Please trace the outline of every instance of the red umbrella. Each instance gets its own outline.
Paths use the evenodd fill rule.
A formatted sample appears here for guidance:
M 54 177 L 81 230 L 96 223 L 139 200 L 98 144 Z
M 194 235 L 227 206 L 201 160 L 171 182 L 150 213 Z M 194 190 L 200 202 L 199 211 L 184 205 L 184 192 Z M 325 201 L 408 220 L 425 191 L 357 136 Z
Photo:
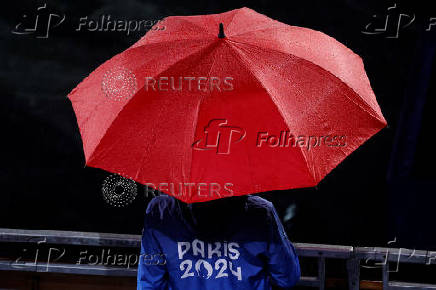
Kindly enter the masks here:
M 219 14 L 196 16 L 170 17 L 159 23 L 160 28 L 150 31 L 134 45 L 101 65 L 69 94 L 81 132 L 87 165 L 119 174 L 173 195 L 186 202 L 196 202 L 266 191 L 314 186 L 347 156 L 386 125 L 385 121 L 369 83 L 361 58 L 336 40 L 318 31 L 283 24 L 247 8 L 243 8 Z

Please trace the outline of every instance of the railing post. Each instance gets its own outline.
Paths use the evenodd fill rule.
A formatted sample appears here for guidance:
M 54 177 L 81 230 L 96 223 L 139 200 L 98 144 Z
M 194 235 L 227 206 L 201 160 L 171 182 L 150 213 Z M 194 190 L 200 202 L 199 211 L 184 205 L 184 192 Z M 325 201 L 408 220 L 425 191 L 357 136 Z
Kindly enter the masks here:
M 359 290 L 360 288 L 360 259 L 355 256 L 354 249 L 352 255 L 353 256 L 348 259 L 347 258 L 346 264 L 348 276 L 348 288 L 351 290 Z
M 320 290 L 324 290 L 325 288 L 325 257 L 319 257 L 318 260 L 318 272 L 319 288 Z
M 389 288 L 389 262 L 387 261 L 383 264 L 382 268 L 383 282 L 383 290 L 388 290 Z

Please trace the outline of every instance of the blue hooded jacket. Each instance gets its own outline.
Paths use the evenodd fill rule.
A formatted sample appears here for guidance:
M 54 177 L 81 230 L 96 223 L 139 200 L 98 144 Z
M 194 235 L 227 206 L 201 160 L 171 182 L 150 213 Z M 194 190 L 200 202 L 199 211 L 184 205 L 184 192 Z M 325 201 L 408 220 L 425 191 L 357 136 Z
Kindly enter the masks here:
M 141 254 L 138 267 L 137 290 L 152 289 L 257 289 L 271 289 L 271 284 L 286 288 L 294 286 L 301 276 L 299 262 L 294 248 L 288 239 L 275 209 L 271 203 L 257 196 L 234 197 L 206 203 L 210 205 L 186 205 L 170 196 L 162 195 L 154 198 L 149 204 L 147 209 L 141 246 Z

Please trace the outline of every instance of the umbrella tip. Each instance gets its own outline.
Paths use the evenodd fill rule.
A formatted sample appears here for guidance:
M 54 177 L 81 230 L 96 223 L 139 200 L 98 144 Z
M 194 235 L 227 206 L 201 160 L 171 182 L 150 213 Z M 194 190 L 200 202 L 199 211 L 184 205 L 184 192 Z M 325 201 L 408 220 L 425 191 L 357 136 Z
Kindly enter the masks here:
M 225 38 L 223 23 L 220 23 L 219 26 L 219 31 L 218 38 Z

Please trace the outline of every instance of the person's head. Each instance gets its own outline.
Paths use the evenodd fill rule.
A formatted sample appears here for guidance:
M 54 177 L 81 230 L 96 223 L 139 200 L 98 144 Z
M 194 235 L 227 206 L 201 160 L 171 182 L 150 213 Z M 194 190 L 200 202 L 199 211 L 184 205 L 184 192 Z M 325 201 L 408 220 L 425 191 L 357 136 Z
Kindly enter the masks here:
M 205 239 L 212 238 L 218 234 L 226 232 L 233 221 L 244 214 L 247 196 L 236 196 L 207 202 L 188 204 L 183 204 L 182 206 L 185 218 L 190 221 L 197 233 Z

